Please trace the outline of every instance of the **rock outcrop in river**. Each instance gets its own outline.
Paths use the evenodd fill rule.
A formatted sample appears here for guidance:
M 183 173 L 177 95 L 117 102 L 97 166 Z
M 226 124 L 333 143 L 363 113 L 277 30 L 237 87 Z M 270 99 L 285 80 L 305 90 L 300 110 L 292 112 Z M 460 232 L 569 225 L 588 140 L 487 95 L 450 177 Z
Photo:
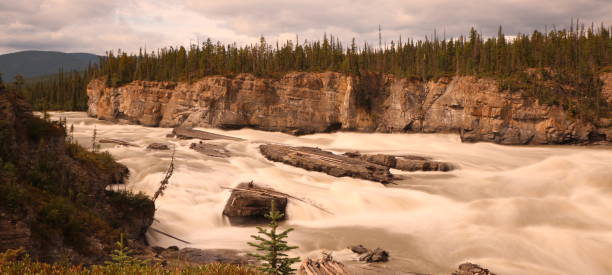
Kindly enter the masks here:
M 590 122 L 570 118 L 569 114 L 560 107 L 543 105 L 533 98 L 524 97 L 521 92 L 502 91 L 497 81 L 469 76 L 447 78 L 426 82 L 391 76 L 364 75 L 357 77 L 332 72 L 320 73 L 307 73 L 295 72 L 286 75 L 280 79 L 258 78 L 249 74 L 241 74 L 232 78 L 221 76 L 210 76 L 191 83 L 136 81 L 117 88 L 106 87 L 103 80 L 94 80 L 88 86 L 89 114 L 100 119 L 124 121 L 150 126 L 174 127 L 181 126 L 196 126 L 232 129 L 245 127 L 298 134 L 343 130 L 370 132 L 422 132 L 426 133 L 449 132 L 459 133 L 463 141 L 486 141 L 504 144 L 575 144 L 612 141 L 612 134 L 609 121 L 599 128 Z M 612 88 L 612 77 L 605 73 L 602 77 L 604 84 L 603 94 L 607 96 Z
M 385 183 L 389 183 L 393 180 L 393 176 L 389 171 L 389 167 L 387 167 L 359 159 L 336 154 L 313 147 L 294 147 L 283 145 L 267 144 L 259 147 L 261 153 L 269 160 L 280 162 L 312 171 L 322 172 L 337 177 L 342 177 L 347 176 Z

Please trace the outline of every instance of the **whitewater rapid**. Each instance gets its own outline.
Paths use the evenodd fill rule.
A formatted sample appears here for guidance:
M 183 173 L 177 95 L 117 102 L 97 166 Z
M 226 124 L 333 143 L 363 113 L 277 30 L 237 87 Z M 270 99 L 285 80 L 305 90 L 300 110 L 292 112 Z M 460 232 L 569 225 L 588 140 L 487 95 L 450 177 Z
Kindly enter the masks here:
M 246 243 L 256 231 L 253 227 L 233 227 L 221 214 L 230 193 L 226 188 L 251 180 L 314 203 L 333 213 L 329 214 L 309 204 L 290 200 L 287 210 L 288 220 L 283 226 L 295 227 L 288 242 L 300 246 L 296 253 L 301 256 L 319 257 L 321 251 L 331 251 L 337 259 L 353 263 L 356 257 L 345 247 L 358 244 L 371 248 L 382 247 L 391 253 L 391 261 L 377 265 L 385 269 L 438 274 L 449 273 L 461 263 L 471 261 L 500 274 L 612 274 L 612 149 L 607 147 L 550 146 L 544 147 L 503 146 L 487 143 L 461 143 L 457 135 L 426 134 L 332 133 L 297 137 L 280 133 L 249 130 L 224 131 L 216 129 L 201 129 L 212 132 L 242 138 L 247 141 L 206 141 L 225 145 L 233 157 L 223 159 L 205 156 L 188 148 L 194 140 L 180 140 L 166 137 L 172 129 L 115 124 L 87 117 L 85 113 L 52 113 L 53 118 L 64 117 L 75 127 L 74 137 L 84 146 L 89 146 L 94 127 L 99 138 L 121 139 L 141 146 L 132 147 L 104 144 L 102 150 L 106 150 L 130 169 L 131 174 L 127 189 L 152 195 L 158 187 L 170 160 L 171 151 L 149 151 L 145 149 L 150 143 L 161 142 L 174 145 L 176 149 L 175 170 L 165 194 L 156 202 L 157 210 L 153 227 L 191 242 L 190 247 L 213 248 L 250 249 Z M 392 170 L 394 174 L 405 175 L 406 179 L 387 186 L 374 182 L 350 178 L 338 178 L 268 161 L 258 151 L 257 147 L 264 143 L 313 146 L 336 152 L 359 151 L 367 153 L 410 154 L 428 156 L 455 164 L 459 169 L 449 172 L 404 172 Z M 150 231 L 147 238 L 155 246 L 186 245 Z

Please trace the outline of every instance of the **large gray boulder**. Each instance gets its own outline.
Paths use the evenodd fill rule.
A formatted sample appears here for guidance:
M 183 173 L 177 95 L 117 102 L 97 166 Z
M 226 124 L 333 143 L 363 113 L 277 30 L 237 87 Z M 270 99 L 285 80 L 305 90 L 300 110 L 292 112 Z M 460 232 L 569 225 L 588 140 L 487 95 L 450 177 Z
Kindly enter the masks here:
M 274 200 L 276 210 L 284 214 L 288 201 L 287 197 L 269 188 L 262 187 L 251 183 L 242 183 L 233 189 L 230 197 L 227 202 L 223 211 L 223 215 L 227 216 L 231 224 L 236 225 L 263 224 L 269 221 L 265 217 L 271 210 L 272 203 Z

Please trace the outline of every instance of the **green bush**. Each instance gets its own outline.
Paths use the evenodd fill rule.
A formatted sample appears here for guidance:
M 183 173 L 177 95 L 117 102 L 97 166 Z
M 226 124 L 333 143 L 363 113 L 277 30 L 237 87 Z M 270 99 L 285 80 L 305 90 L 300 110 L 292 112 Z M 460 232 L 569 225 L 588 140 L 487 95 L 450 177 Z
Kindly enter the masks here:
M 78 144 L 74 143 L 66 143 L 66 151 L 68 155 L 74 159 L 83 163 L 88 163 L 93 165 L 97 168 L 105 172 L 110 172 L 122 166 L 118 164 L 110 153 L 106 152 L 97 153 L 89 151 Z

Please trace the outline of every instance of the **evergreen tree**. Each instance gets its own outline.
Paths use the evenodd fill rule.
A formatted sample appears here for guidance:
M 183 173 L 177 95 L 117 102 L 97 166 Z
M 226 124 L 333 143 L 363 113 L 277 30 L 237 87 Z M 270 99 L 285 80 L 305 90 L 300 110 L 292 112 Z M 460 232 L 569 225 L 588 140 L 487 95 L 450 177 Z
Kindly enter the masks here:
M 299 257 L 291 258 L 285 252 L 298 248 L 295 246 L 288 246 L 286 239 L 289 232 L 293 231 L 293 227 L 278 233 L 278 221 L 285 215 L 276 210 L 274 201 L 272 201 L 271 209 L 270 213 L 266 214 L 266 218 L 271 219 L 267 229 L 261 227 L 257 227 L 259 235 L 252 235 L 251 237 L 259 243 L 248 242 L 249 245 L 255 247 L 259 253 L 250 253 L 250 255 L 263 262 L 260 270 L 269 274 L 280 275 L 293 274 L 296 270 L 290 267 L 291 265 L 300 261 Z

